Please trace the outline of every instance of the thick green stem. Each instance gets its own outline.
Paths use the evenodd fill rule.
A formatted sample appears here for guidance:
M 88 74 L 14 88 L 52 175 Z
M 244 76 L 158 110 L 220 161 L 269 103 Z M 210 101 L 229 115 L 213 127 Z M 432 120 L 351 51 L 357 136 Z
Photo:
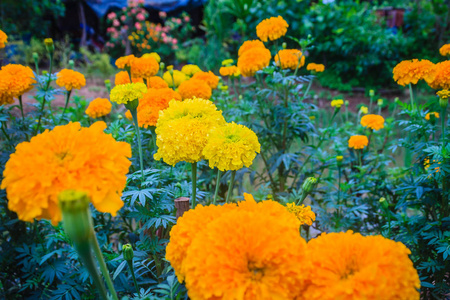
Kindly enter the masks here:
M 235 177 L 236 173 L 235 169 L 234 171 L 231 171 L 231 176 L 230 180 L 227 194 L 226 203 L 229 203 L 232 198 L 232 194 L 234 186 Z
M 196 205 L 196 198 L 197 180 L 197 162 L 193 163 L 192 164 L 192 184 L 191 205 L 192 209 L 194 209 Z
M 130 112 L 132 115 L 134 125 L 137 136 L 138 144 L 139 157 L 140 163 L 141 177 L 141 181 L 143 184 L 144 180 L 143 161 L 143 156 L 141 138 L 140 133 L 137 116 L 137 110 L 136 108 L 134 109 L 130 109 Z
M 221 173 L 220 169 L 218 169 L 216 181 L 216 186 L 214 195 L 213 204 L 216 205 L 217 201 L 218 192 L 219 192 L 220 183 Z
M 411 105 L 412 108 L 410 109 L 414 112 L 415 111 L 414 106 L 414 102 L 413 93 L 412 86 L 413 85 L 409 84 L 409 90 Z
M 58 125 L 60 125 L 62 120 L 63 120 L 65 113 L 66 109 L 67 109 L 70 97 L 72 90 L 68 90 L 70 91 L 67 91 L 66 95 L 65 104 L 61 117 L 58 123 Z
M 118 300 L 118 297 L 116 292 L 104 259 L 100 248 L 95 234 L 94 234 L 92 239 L 91 240 L 91 246 L 93 249 L 95 255 L 99 264 L 100 268 L 101 271 L 105 280 L 111 295 L 114 300 Z
M 140 297 L 139 286 L 136 279 L 134 271 L 134 268 L 132 260 L 127 260 L 127 263 L 129 267 L 130 271 L 130 272 L 132 276 L 136 291 L 139 297 Z
M 19 99 L 21 114 L 23 122 L 24 122 L 25 117 L 24 116 L 23 104 L 22 99 L 22 95 L 21 95 L 17 98 Z

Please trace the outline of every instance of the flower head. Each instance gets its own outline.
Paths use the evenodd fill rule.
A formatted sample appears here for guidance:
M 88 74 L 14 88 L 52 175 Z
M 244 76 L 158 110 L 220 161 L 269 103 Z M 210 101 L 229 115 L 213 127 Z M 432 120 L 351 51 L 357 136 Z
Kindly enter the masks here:
M 252 48 L 259 48 L 266 49 L 264 43 L 259 40 L 247 40 L 249 41 L 244 41 L 244 42 L 241 46 L 238 51 L 238 56 L 240 56 L 248 50 Z M 232 64 L 233 62 L 229 63 Z
M 234 62 L 234 60 L 232 59 L 226 59 L 222 61 L 221 65 L 224 66 L 228 66 L 233 64 Z
M 95 119 L 96 118 L 100 118 L 100 117 L 108 115 L 111 111 L 112 106 L 110 101 L 108 99 L 104 98 L 97 98 L 90 102 L 85 112 L 88 116 Z
M 13 79 L 12 75 L 9 74 L 5 72 L 0 71 L 0 105 L 14 104 L 14 100 L 13 97 L 10 92 L 10 85 Z
M 368 112 L 368 107 L 364 106 L 361 106 L 359 112 L 362 114 L 367 114 Z
M 428 84 L 431 88 L 436 89 L 450 89 L 450 60 L 448 60 L 439 63 L 435 65 L 435 76 L 433 80 L 431 81 L 427 81 Z
M 188 64 L 184 66 L 183 66 L 181 70 L 183 73 L 189 76 L 192 76 L 198 72 L 201 72 L 201 69 L 196 65 L 192 64 Z
M 150 52 L 152 53 L 147 53 L 142 55 L 142 57 L 152 57 L 159 63 L 161 62 L 161 58 L 159 54 L 155 52 Z
M 269 65 L 271 58 L 271 54 L 269 50 L 264 48 L 252 48 L 243 53 L 244 54 L 239 57 L 237 65 L 239 69 L 241 74 L 246 77 L 254 76 L 256 72 L 263 69 Z
M 428 83 L 433 82 L 436 74 L 435 65 L 431 61 L 427 60 L 420 60 L 415 59 L 403 61 L 396 65 L 393 70 L 393 77 L 396 82 L 400 85 L 404 86 L 410 84 L 417 84 L 418 81 L 423 79 Z
M 33 84 L 36 82 L 34 79 L 33 71 L 28 67 L 16 64 L 9 64 L 2 67 L 0 73 L 0 94 L 0 98 L 9 99 L 11 102 L 13 97 L 18 97 L 29 91 L 33 88 Z
M 438 112 L 429 112 L 431 113 L 427 113 L 425 117 L 425 118 L 428 122 L 430 120 L 430 116 L 434 116 L 434 118 L 438 119 L 440 116 Z
M 441 99 L 449 99 L 450 97 L 450 91 L 448 89 L 444 89 L 444 90 L 439 91 L 436 93 L 439 97 Z
M 353 135 L 355 136 L 351 136 L 348 142 L 349 149 L 350 148 L 359 149 L 363 149 L 364 147 L 368 145 L 368 139 L 366 136 L 362 135 Z
M 154 76 L 158 73 L 159 69 L 159 64 L 155 58 L 151 56 L 145 56 L 147 57 L 142 57 L 133 59 L 131 62 L 131 71 L 132 77 L 143 78 L 148 78 Z
M 130 83 L 130 79 L 129 75 L 127 71 L 119 71 L 115 76 L 115 85 L 129 84 Z M 134 83 L 139 83 L 137 82 L 143 83 L 143 79 L 142 78 L 138 78 L 132 77 L 133 84 Z
M 202 80 L 204 81 L 213 89 L 217 88 L 219 81 L 219 77 L 217 76 L 212 72 L 211 71 L 207 72 L 200 71 L 195 73 L 192 78 L 195 79 Z
M 332 100 L 331 102 L 331 106 L 336 108 L 340 108 L 344 103 L 345 102 L 341 99 L 335 99 L 337 100 Z
M 309 71 L 313 71 L 317 73 L 323 72 L 325 70 L 325 66 L 323 64 L 309 63 L 306 68 Z
M 147 82 L 148 88 L 159 89 L 161 89 L 168 88 L 168 84 L 160 77 L 156 76 L 151 76 L 153 77 L 148 78 Z
M 278 52 L 274 57 L 276 66 L 280 66 L 280 60 L 281 62 L 281 67 L 282 69 L 286 69 L 290 68 L 290 69 L 294 70 L 301 67 L 305 64 L 305 57 L 300 50 L 292 49 L 283 49 Z
M 384 121 L 385 121 L 383 117 L 379 115 L 371 114 L 367 114 L 361 118 L 361 124 L 363 127 L 367 127 L 374 130 L 378 130 L 384 128 Z
M 233 170 L 238 170 L 245 166 L 249 168 L 257 154 L 260 152 L 260 144 L 256 135 L 252 130 L 242 125 L 237 124 L 233 122 L 214 129 L 210 132 L 209 138 L 203 152 L 204 157 L 209 161 L 209 166 L 212 168 L 217 167 L 220 171 Z
M 173 87 L 175 84 L 175 87 L 177 87 L 183 82 L 189 79 L 185 74 L 180 71 L 176 70 L 172 70 L 170 71 L 166 71 L 163 75 L 163 78 L 169 86 L 169 87 Z M 171 72 L 172 72 L 174 73 L 172 74 Z
M 439 49 L 439 53 L 443 56 L 450 56 L 450 44 L 446 44 L 444 45 Z
M 130 166 L 131 148 L 129 144 L 115 141 L 112 136 L 103 132 L 106 127 L 105 122 L 97 122 L 88 128 L 82 128 L 79 123 L 71 123 L 67 125 L 55 127 L 52 131 L 47 131 L 32 138 L 30 142 L 23 142 L 19 144 L 7 163 L 3 174 L 4 178 L 1 188 L 6 189 L 9 209 L 16 212 L 21 220 L 28 221 L 35 219 L 50 219 L 55 226 L 61 219 L 61 212 L 58 206 L 57 194 L 68 189 L 74 189 L 88 193 L 94 206 L 101 212 L 108 212 L 114 215 L 123 205 L 121 198 L 121 193 L 127 182 L 126 175 Z
M 8 35 L 7 37 L 6 33 L 1 30 L 0 31 L 0 49 L 3 48 L 5 48 L 5 44 L 9 41 L 7 41 Z
M 268 40 L 273 41 L 278 39 L 283 36 L 287 33 L 287 29 L 289 26 L 287 22 L 280 16 L 276 17 L 272 17 L 264 20 L 259 23 L 256 27 L 256 31 L 257 35 L 263 42 L 267 42 Z
M 114 87 L 111 91 L 110 98 L 111 102 L 114 102 L 120 104 L 126 104 L 132 101 L 142 99 L 144 94 L 147 92 L 147 87 L 142 83 L 127 83 L 129 84 L 118 85 Z
M 79 89 L 84 86 L 86 85 L 86 80 L 83 74 L 80 73 L 76 71 L 69 69 L 62 69 L 57 75 L 57 77 L 56 84 L 61 87 L 65 87 L 66 91 L 70 91 L 73 89 Z
M 221 76 L 231 76 L 238 77 L 240 74 L 240 72 L 237 66 L 225 66 L 220 68 L 219 72 Z
M 129 56 L 124 56 L 117 59 L 115 63 L 116 66 L 120 69 L 124 69 L 131 68 L 132 63 L 134 59 L 136 59 L 137 58 L 133 55 L 127 55 Z
M 179 92 L 183 99 L 188 99 L 196 97 L 199 98 L 206 99 L 210 99 L 212 94 L 212 92 L 211 88 L 206 82 L 202 80 L 196 79 L 194 77 L 186 81 L 182 82 L 178 88 L 178 92 Z
M 420 296 L 418 290 L 420 282 L 417 272 L 408 256 L 411 252 L 403 244 L 380 236 L 371 236 L 365 237 L 357 233 L 355 234 L 351 231 L 346 232 L 323 234 L 317 238 L 313 239 L 308 243 L 309 257 L 313 265 L 309 274 L 310 284 L 303 294 L 304 299 L 316 300 L 351 299 L 359 300 L 366 299 L 393 299 L 418 300 Z
M 312 225 L 313 221 L 315 221 L 316 217 L 314 211 L 313 213 L 310 206 L 304 206 L 303 204 L 299 206 L 295 205 L 295 203 L 288 203 L 286 206 L 287 210 L 291 213 L 295 215 L 302 225 L 304 224 L 308 225 Z

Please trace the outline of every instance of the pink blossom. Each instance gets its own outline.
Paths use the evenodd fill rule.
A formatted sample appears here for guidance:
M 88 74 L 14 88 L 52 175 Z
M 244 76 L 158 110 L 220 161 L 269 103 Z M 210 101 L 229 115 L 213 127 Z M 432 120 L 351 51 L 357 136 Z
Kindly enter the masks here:
M 130 17 L 132 16 L 132 12 L 130 11 L 126 14 Z
M 119 18 L 124 22 L 126 21 L 126 17 L 127 16 L 123 15 Z
M 119 37 L 119 33 L 118 32 L 114 32 L 112 36 L 115 40 L 116 39 Z
M 167 37 L 167 34 L 163 32 L 161 35 L 164 39 L 165 38 Z
M 141 30 L 142 29 L 142 25 L 138 22 L 135 23 L 135 27 L 137 30 Z
M 139 5 L 140 4 L 144 4 L 146 2 L 143 0 L 138 0 Z
M 108 33 L 113 31 L 113 27 L 108 27 L 107 30 Z
M 114 19 L 113 24 L 113 26 L 117 26 L 116 27 L 120 26 L 120 22 L 116 19 Z
M 161 12 L 160 10 L 159 15 L 161 18 L 166 18 L 167 17 L 167 13 L 162 11 Z
M 128 31 L 128 26 L 126 25 L 125 25 L 121 28 L 126 31 L 127 29 Z
M 189 22 L 190 21 L 190 17 L 189 16 L 185 16 L 184 19 L 185 22 Z
M 145 17 L 142 13 L 138 13 L 136 16 L 137 20 L 142 21 L 146 20 L 145 19 Z
M 177 18 L 173 18 L 173 21 L 178 24 L 181 24 L 181 19 Z
M 107 18 L 111 20 L 112 19 L 116 18 L 116 14 L 113 12 L 112 12 L 108 14 L 107 17 Z
M 131 12 L 134 16 L 137 12 L 137 10 L 133 8 L 131 11 Z
M 172 38 L 172 44 L 175 45 L 178 43 L 178 40 L 174 38 L 173 40 Z

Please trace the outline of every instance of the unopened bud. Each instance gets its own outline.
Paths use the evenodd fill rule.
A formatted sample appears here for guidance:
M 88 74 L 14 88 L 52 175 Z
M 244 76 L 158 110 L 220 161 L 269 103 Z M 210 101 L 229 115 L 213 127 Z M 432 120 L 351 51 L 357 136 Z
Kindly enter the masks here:
M 396 97 L 395 96 L 394 101 L 396 104 L 400 101 L 398 97 Z
M 343 156 L 339 155 L 340 156 L 336 156 L 336 162 L 338 167 L 340 167 L 342 164 L 342 162 L 344 158 Z
M 287 48 L 287 45 L 284 41 L 282 44 L 282 48 L 285 49 Z
M 132 261 L 134 256 L 134 254 L 132 246 L 129 244 L 125 244 L 124 246 L 123 244 L 122 251 L 124 252 L 122 252 L 124 260 L 128 261 Z
M 375 92 L 372 88 L 370 91 L 369 89 L 369 95 L 370 97 L 374 97 L 375 96 Z
M 345 100 L 344 103 L 347 108 L 349 105 L 349 101 L 347 100 Z
M 166 63 L 162 62 L 160 64 L 160 70 L 164 70 L 165 66 L 165 64 Z
M 389 203 L 387 201 L 384 197 L 381 197 L 379 200 L 379 202 L 384 209 L 387 209 L 389 207 Z
M 312 122 L 313 121 L 317 118 L 314 116 L 309 116 L 309 118 Z
M 317 181 L 317 179 L 313 177 L 310 177 L 306 178 L 302 185 L 302 190 L 307 194 L 309 194 L 312 190 Z
M 34 52 L 32 54 L 33 60 L 34 58 L 35 63 L 37 63 L 39 59 L 38 53 Z
M 439 104 L 441 108 L 445 109 L 447 107 L 448 103 L 448 99 L 440 98 L 439 100 Z
M 55 49 L 53 39 L 51 38 L 46 38 L 45 40 L 44 38 L 44 43 L 48 52 L 52 55 L 53 54 Z
M 105 80 L 104 82 L 105 86 L 109 92 L 111 89 L 111 84 L 110 80 Z
M 64 229 L 68 237 L 75 243 L 85 243 L 90 241 L 90 239 L 94 236 L 92 219 L 89 208 L 90 199 L 88 195 L 84 192 L 72 190 L 67 190 L 62 192 L 58 195 L 59 205 L 62 212 L 62 216 Z
M 383 104 L 383 98 L 382 100 L 381 98 L 377 100 L 377 104 L 378 106 L 382 106 Z
M 74 69 L 74 61 L 73 60 L 69 60 L 69 67 L 72 69 Z

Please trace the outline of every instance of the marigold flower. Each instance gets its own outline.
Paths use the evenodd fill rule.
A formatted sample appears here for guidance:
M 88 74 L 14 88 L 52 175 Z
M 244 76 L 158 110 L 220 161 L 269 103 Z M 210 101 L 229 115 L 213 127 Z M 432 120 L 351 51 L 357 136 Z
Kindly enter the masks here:
M 237 209 L 224 214 L 208 224 L 205 229 L 197 234 L 188 249 L 184 263 L 185 279 L 188 294 L 191 299 L 240 299 L 244 300 L 257 299 L 261 300 L 280 299 L 295 299 L 305 289 L 308 278 L 308 269 L 310 264 L 307 258 L 306 242 L 298 235 L 298 228 L 286 223 L 285 220 L 272 216 L 268 211 L 258 213 Z
M 361 118 L 361 122 L 360 122 L 363 127 L 367 127 L 374 130 L 378 130 L 384 128 L 384 121 L 385 121 L 383 117 L 379 115 L 371 114 L 367 114 Z
M 115 76 L 115 85 L 129 84 L 130 83 L 130 79 L 129 75 L 127 71 L 119 71 Z M 134 83 L 139 83 L 137 82 L 143 83 L 143 79 L 142 78 L 138 78 L 132 77 L 133 84 Z
M 147 92 L 147 87 L 142 83 L 129 83 L 115 86 L 111 91 L 110 96 L 110 101 L 119 104 L 126 104 L 132 101 L 142 99 L 144 94 Z
M 412 60 L 406 60 L 401 62 L 394 67 L 393 72 L 393 79 L 400 85 L 404 86 L 410 84 L 417 84 L 418 81 L 423 79 L 430 84 L 435 78 L 436 74 L 435 65 L 431 61 L 427 60 L 422 60 L 414 59 Z
M 160 77 L 156 76 L 153 76 L 149 78 L 148 77 L 147 84 L 149 88 L 158 89 L 162 89 L 167 88 L 169 87 L 167 83 Z
M 111 111 L 112 106 L 110 101 L 108 99 L 104 98 L 97 98 L 90 102 L 85 112 L 88 116 L 95 119 L 96 118 L 100 118 L 100 117 L 108 115 Z
M 287 33 L 287 29 L 289 26 L 287 22 L 280 16 L 276 17 L 272 17 L 264 20 L 259 23 L 256 27 L 256 31 L 257 35 L 263 42 L 267 42 L 268 40 L 273 41 L 278 39 L 283 36 Z
M 0 49 L 3 48 L 5 48 L 6 45 L 5 45 L 8 41 L 7 42 L 8 35 L 7 37 L 6 33 L 1 30 L 0 31 Z
M 435 65 L 435 76 L 433 80 L 431 81 L 427 81 L 428 84 L 431 88 L 436 89 L 450 89 L 450 60 L 448 60 L 439 63 Z
M 234 61 L 233 59 L 226 59 L 222 61 L 222 66 L 226 66 L 231 65 L 235 62 Z
M 195 73 L 192 78 L 195 79 L 202 80 L 204 81 L 213 89 L 217 88 L 219 81 L 219 77 L 214 74 L 214 73 L 210 71 L 206 72 L 201 71 L 196 73 Z
M 33 71 L 28 67 L 16 64 L 9 64 L 2 67 L 0 73 L 0 93 L 2 101 L 0 102 L 11 102 L 13 97 L 18 97 L 31 90 L 36 82 L 34 78 Z
M 364 114 L 368 114 L 368 107 L 364 106 L 361 106 L 360 109 L 360 113 Z
M 252 48 L 259 48 L 266 49 L 264 43 L 259 40 L 247 40 L 249 41 L 244 41 L 244 42 L 241 46 L 238 51 L 238 56 L 240 56 L 248 50 Z M 232 61 L 231 64 L 233 63 Z
M 66 91 L 70 91 L 73 89 L 79 89 L 84 86 L 86 85 L 86 80 L 83 74 L 80 73 L 76 71 L 69 69 L 62 69 L 57 75 L 56 84 L 61 87 L 65 87 Z
M 204 158 L 203 151 L 208 139 L 210 130 L 226 123 L 221 113 L 211 101 L 197 98 L 184 100 L 182 102 L 173 100 L 169 102 L 169 107 L 160 113 L 156 128 L 158 152 L 154 156 L 155 160 L 163 159 L 163 161 L 170 165 L 174 165 L 178 162 L 183 161 L 191 163 L 198 162 Z
M 189 76 L 192 76 L 198 72 L 201 72 L 201 69 L 196 65 L 192 64 L 188 64 L 184 66 L 183 66 L 181 70 L 183 73 Z
M 118 142 L 110 135 L 103 132 L 106 127 L 105 122 L 96 122 L 88 128 L 82 128 L 79 123 L 71 123 L 67 125 L 55 127 L 52 131 L 47 131 L 32 138 L 30 142 L 22 142 L 16 148 L 16 152 L 11 155 L 5 167 L 1 188 L 6 189 L 9 209 L 16 212 L 21 220 L 32 222 L 35 219 L 50 219 L 55 226 L 61 219 L 61 212 L 58 206 L 58 194 L 65 190 L 74 189 L 86 192 L 97 210 L 115 215 L 122 206 L 121 193 L 126 184 L 127 179 L 126 175 L 130 166 L 131 148 L 129 144 L 124 142 Z
M 291 213 L 295 215 L 302 225 L 306 224 L 307 225 L 311 226 L 314 221 L 315 221 L 316 217 L 315 213 L 313 212 L 312 211 L 310 206 L 301 205 L 299 206 L 295 205 L 295 203 L 288 203 L 286 206 L 287 210 Z
M 152 57 L 159 63 L 161 62 L 161 58 L 159 54 L 155 52 L 150 52 L 152 53 L 147 53 L 142 55 L 142 57 Z
M 269 65 L 271 58 L 271 54 L 268 49 L 260 48 L 252 48 L 243 53 L 244 54 L 239 57 L 237 65 L 241 74 L 246 77 L 254 76 L 256 72 L 263 69 Z
M 359 149 L 363 149 L 364 147 L 368 145 L 368 139 L 366 136 L 362 135 L 353 135 L 355 136 L 351 136 L 348 142 L 349 149 L 350 148 Z
M 300 50 L 292 49 L 283 49 L 278 52 L 274 57 L 276 66 L 280 66 L 280 59 L 281 61 L 281 67 L 282 69 L 286 69 L 290 68 L 290 69 L 294 70 L 301 67 L 305 64 L 305 57 Z
M 434 115 L 434 116 L 436 119 L 440 117 L 439 113 L 437 112 L 429 112 L 431 113 L 427 113 L 425 117 L 425 118 L 428 122 L 430 119 L 430 115 Z
M 337 100 L 332 100 L 331 102 L 331 106 L 336 108 L 340 108 L 344 103 L 345 102 L 341 99 L 335 99 Z
M 441 99 L 449 99 L 450 97 L 450 91 L 448 89 L 444 89 L 444 90 L 439 91 L 436 93 L 439 97 Z
M 218 167 L 217 168 L 222 171 L 231 170 L 238 170 L 245 166 L 249 168 L 257 154 L 260 152 L 260 144 L 256 135 L 252 130 L 242 125 L 237 124 L 233 122 L 214 129 L 210 132 L 209 138 L 203 152 L 204 157 L 209 161 L 210 168 Z
M 212 91 L 210 86 L 206 82 L 202 80 L 196 79 L 194 77 L 190 79 L 181 83 L 178 89 L 179 94 L 182 96 L 182 99 L 190 99 L 195 97 L 205 99 L 210 99 L 212 94 Z
M 439 53 L 443 56 L 450 56 L 450 44 L 446 44 L 444 45 L 439 49 Z
M 131 68 L 132 63 L 134 59 L 136 59 L 137 58 L 133 55 L 127 55 L 129 56 L 124 56 L 117 59 L 115 63 L 116 66 L 120 69 L 124 69 Z
M 155 58 L 151 56 L 146 56 L 148 57 L 142 57 L 133 59 L 131 62 L 131 71 L 132 77 L 143 78 L 147 79 L 148 78 L 154 76 L 158 73 L 159 69 L 159 64 Z
M 167 71 L 163 74 L 163 78 L 169 86 L 169 87 L 173 87 L 173 82 L 175 85 L 175 87 L 177 87 L 183 82 L 189 79 L 185 74 L 180 71 L 176 70 L 173 70 L 173 75 L 172 74 L 168 71 Z M 173 76 L 173 80 L 172 77 L 172 75 Z
M 10 93 L 10 84 L 13 80 L 12 75 L 9 74 L 5 72 L 0 71 L 0 105 L 14 104 L 14 100 L 13 97 Z
M 240 72 L 237 66 L 225 66 L 220 68 L 219 72 L 221 76 L 231 76 L 238 77 L 240 74 Z
M 323 234 L 317 238 L 313 239 L 308 243 L 309 257 L 313 265 L 309 274 L 310 284 L 303 294 L 304 299 L 318 300 L 351 299 L 359 300 L 366 299 L 391 299 L 418 300 L 420 296 L 419 292 L 420 282 L 417 272 L 408 256 L 412 252 L 401 243 L 379 236 L 371 236 L 365 237 L 357 233 L 355 234 L 351 231 L 346 232 Z
M 306 68 L 309 71 L 313 71 L 317 73 L 323 72 L 325 70 L 325 66 L 323 64 L 309 63 Z

